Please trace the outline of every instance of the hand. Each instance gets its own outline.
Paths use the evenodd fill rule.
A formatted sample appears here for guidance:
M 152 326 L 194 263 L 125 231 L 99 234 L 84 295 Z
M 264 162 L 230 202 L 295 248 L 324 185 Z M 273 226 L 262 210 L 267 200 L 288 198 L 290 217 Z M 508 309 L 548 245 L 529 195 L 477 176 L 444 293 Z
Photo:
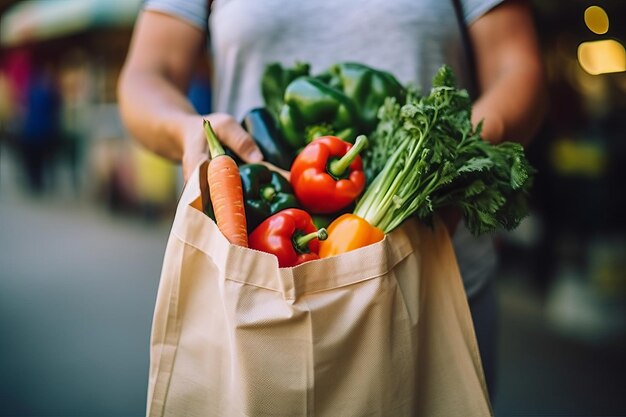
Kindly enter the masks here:
M 243 160 L 248 163 L 262 162 L 263 156 L 253 139 L 233 117 L 224 113 L 213 113 L 205 116 L 197 115 L 184 119 L 182 169 L 183 167 L 183 177 L 186 182 L 197 165 L 201 161 L 208 157 L 207 143 L 203 127 L 203 118 L 209 120 L 213 129 L 223 145 L 229 148 Z

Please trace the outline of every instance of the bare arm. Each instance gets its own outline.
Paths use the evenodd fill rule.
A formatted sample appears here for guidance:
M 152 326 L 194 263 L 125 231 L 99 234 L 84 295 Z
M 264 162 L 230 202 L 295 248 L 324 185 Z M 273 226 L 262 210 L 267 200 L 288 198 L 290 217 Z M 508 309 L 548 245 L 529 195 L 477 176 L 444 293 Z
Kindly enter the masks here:
M 186 180 L 197 163 L 206 156 L 206 143 L 202 128 L 202 116 L 197 114 L 191 103 L 186 99 L 186 91 L 198 58 L 203 51 L 204 39 L 203 32 L 179 19 L 160 13 L 145 11 L 138 18 L 128 54 L 118 85 L 118 97 L 122 119 L 132 135 L 149 149 L 169 159 L 182 162 L 184 175 Z M 215 113 L 207 116 L 221 140 L 246 161 L 258 161 L 262 157 L 252 139 L 231 116 L 221 113 Z
M 530 10 L 523 2 L 510 0 L 505 2 L 488 12 L 469 26 L 469 33 L 474 50 L 477 76 L 481 95 L 473 105 L 472 118 L 475 125 L 483 121 L 482 137 L 493 144 L 505 141 L 514 141 L 526 145 L 530 142 L 541 122 L 545 112 L 545 93 L 543 68 Z M 441 217 L 452 235 L 463 215 L 457 208 L 442 210 Z
M 494 144 L 505 140 L 519 142 L 525 145 L 532 139 L 545 113 L 545 95 L 543 67 L 530 9 L 522 1 L 506 1 L 475 21 L 469 28 L 470 37 L 474 48 L 477 76 L 480 89 L 482 93 L 473 108 L 473 121 L 476 123 L 483 119 L 483 137 Z

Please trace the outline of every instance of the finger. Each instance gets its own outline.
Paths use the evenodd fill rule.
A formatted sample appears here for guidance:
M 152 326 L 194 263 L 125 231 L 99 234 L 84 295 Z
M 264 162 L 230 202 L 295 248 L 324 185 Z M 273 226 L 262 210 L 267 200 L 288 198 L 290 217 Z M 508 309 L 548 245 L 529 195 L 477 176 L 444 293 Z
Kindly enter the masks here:
M 219 117 L 214 127 L 216 134 L 222 143 L 229 148 L 246 162 L 252 163 L 263 161 L 263 155 L 250 134 L 231 116 L 222 114 L 214 114 Z

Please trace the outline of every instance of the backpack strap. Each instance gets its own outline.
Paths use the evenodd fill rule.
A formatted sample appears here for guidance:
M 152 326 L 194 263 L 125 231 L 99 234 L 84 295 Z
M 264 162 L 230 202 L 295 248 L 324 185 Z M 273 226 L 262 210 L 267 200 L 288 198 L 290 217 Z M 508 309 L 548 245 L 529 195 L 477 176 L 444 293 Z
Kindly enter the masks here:
M 459 26 L 461 34 L 461 39 L 466 56 L 467 64 L 469 73 L 468 84 L 466 88 L 471 98 L 474 100 L 478 97 L 479 93 L 476 71 L 475 58 L 472 44 L 469 35 L 468 27 L 465 21 L 463 7 L 461 0 L 452 0 L 456 16 Z

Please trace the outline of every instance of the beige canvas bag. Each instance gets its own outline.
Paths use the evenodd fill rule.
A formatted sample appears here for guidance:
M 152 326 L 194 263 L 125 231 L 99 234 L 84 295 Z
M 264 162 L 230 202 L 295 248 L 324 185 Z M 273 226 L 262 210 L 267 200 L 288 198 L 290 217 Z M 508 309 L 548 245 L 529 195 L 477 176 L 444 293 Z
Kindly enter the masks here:
M 491 413 L 469 310 L 450 240 L 444 227 L 438 224 L 432 229 L 411 220 L 385 237 L 383 241 L 352 252 L 290 268 L 278 269 L 275 256 L 228 244 L 213 221 L 199 210 L 206 182 L 206 162 L 196 169 L 180 200 L 166 250 L 153 321 L 147 411 L 147 416 L 290 416 L 463 416 L 487 416 Z

